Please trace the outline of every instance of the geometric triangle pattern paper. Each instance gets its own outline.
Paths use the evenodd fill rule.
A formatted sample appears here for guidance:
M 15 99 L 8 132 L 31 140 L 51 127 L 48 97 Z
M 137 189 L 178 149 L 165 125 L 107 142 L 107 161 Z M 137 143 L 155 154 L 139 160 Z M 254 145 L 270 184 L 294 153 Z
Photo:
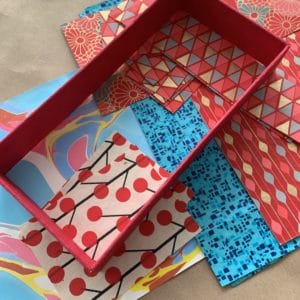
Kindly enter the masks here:
M 228 4 L 238 11 L 265 28 L 269 31 L 276 35 L 280 37 L 284 37 L 296 31 L 300 30 L 300 2 L 297 0 L 270 0 L 266 1 L 248 0 L 223 0 Z
M 144 99 L 149 97 L 151 93 L 137 84 L 132 80 L 121 74 L 115 73 L 94 93 L 94 98 L 97 104 L 99 111 L 101 115 L 106 115 L 119 110 L 127 107 L 133 103 Z
M 215 142 L 211 142 L 179 179 L 195 191 L 195 196 L 189 203 L 188 209 L 201 227 L 202 231 L 197 235 L 197 239 L 212 269 L 221 285 L 225 286 L 230 284 L 239 283 L 243 280 L 248 278 L 275 261 L 300 247 L 300 239 L 295 239 L 284 245 L 280 245 L 264 221 L 256 206 L 233 171 L 219 147 Z M 190 142 L 178 147 L 176 141 L 185 136 L 187 130 L 197 130 L 200 126 L 191 122 L 186 131 L 180 124 L 192 116 L 202 119 L 196 109 L 189 106 L 189 101 L 178 111 L 182 114 L 179 119 L 176 114 L 169 114 L 154 102 L 146 100 L 135 103 L 132 107 L 140 123 L 143 130 L 156 158 L 165 169 L 172 171 L 181 162 L 183 154 L 187 155 L 198 140 L 194 140 L 190 134 Z M 159 133 L 164 133 L 169 126 L 178 128 L 168 140 L 160 137 Z M 161 119 L 156 119 L 158 114 Z
M 171 112 L 176 112 L 183 104 L 186 100 L 190 98 L 195 90 L 194 78 L 180 66 L 173 62 L 165 56 L 160 54 L 156 54 L 152 55 L 147 53 L 138 54 L 143 51 L 138 51 L 126 64 L 125 71 L 126 75 L 147 89 L 153 98 L 163 105 L 167 109 Z
M 154 0 L 125 0 L 111 10 L 103 11 L 80 18 L 63 25 L 62 30 L 66 40 L 75 59 L 78 65 L 82 67 L 88 63 L 110 43 L 128 26 L 135 20 L 138 15 L 144 12 L 153 1 Z
M 264 85 L 256 92 L 244 106 L 245 111 L 246 110 L 252 115 L 286 136 L 291 138 L 300 143 L 300 73 L 299 69 L 300 65 L 300 32 L 293 34 L 287 38 L 287 41 L 290 45 L 290 49 L 282 60 L 277 69 Z
M 121 246 L 120 248 L 115 251 L 114 255 L 99 273 L 88 274 L 84 269 L 53 237 L 47 230 L 41 230 L 41 239 L 37 239 L 33 238 L 25 240 L 29 245 L 47 272 L 50 279 L 63 299 L 104 299 L 114 299 L 120 296 L 125 292 L 140 278 L 144 276 L 151 270 L 160 264 L 168 256 L 174 254 L 176 250 L 183 246 L 197 234 L 200 230 L 198 226 L 192 219 L 185 208 L 188 201 L 193 197 L 193 193 L 181 183 L 175 185 L 173 190 L 168 192 L 153 208 L 139 226 Z M 27 223 L 23 225 L 22 234 L 26 236 L 26 234 L 31 227 L 31 223 Z
M 112 242 L 119 237 L 122 233 L 131 223 L 137 213 L 149 200 L 170 175 L 158 166 L 118 133 L 114 133 L 101 145 L 88 162 L 84 164 L 46 205 L 44 210 L 60 228 L 66 240 L 73 240 L 78 246 L 83 251 L 93 260 L 97 260 L 102 257 Z M 38 240 L 42 237 L 43 226 L 37 222 L 31 222 L 27 227 L 28 231 L 24 238 L 29 241 Z
M 206 85 L 216 93 L 228 100 L 229 102 L 233 102 L 239 99 L 247 88 L 251 85 L 256 78 L 263 70 L 264 66 L 256 61 L 254 58 L 244 52 L 236 46 L 219 35 L 192 17 L 183 12 L 177 12 L 171 19 L 171 21 L 161 28 L 159 32 L 152 37 L 152 53 L 162 53 L 173 61 L 181 66 L 188 72 Z

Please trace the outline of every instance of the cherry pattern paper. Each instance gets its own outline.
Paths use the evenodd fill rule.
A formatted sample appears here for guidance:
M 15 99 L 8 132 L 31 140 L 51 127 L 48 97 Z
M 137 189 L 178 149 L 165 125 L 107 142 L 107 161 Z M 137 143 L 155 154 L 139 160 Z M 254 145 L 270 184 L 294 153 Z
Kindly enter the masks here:
M 172 254 L 195 236 L 201 230 L 198 226 L 192 219 L 186 210 L 187 202 L 193 197 L 193 193 L 181 183 L 177 182 L 173 190 L 168 192 L 155 206 L 132 234 L 122 245 L 119 249 L 116 249 L 114 256 L 102 270 L 97 274 L 87 274 L 83 268 L 53 237 L 48 231 L 42 229 L 39 239 L 32 236 L 28 239 L 28 234 L 36 222 L 32 221 L 23 225 L 21 232 L 25 239 L 47 272 L 50 279 L 63 299 L 114 299 L 126 292 L 138 279 L 144 276 L 150 271 L 164 261 L 166 257 Z
M 72 239 L 91 259 L 99 260 L 113 241 L 119 238 L 122 233 L 130 224 L 135 215 L 149 200 L 170 175 L 162 169 L 119 134 L 115 132 L 93 155 L 71 178 L 44 208 L 47 213 L 61 229 L 66 239 Z M 39 223 L 33 222 L 26 238 L 40 239 L 42 227 Z

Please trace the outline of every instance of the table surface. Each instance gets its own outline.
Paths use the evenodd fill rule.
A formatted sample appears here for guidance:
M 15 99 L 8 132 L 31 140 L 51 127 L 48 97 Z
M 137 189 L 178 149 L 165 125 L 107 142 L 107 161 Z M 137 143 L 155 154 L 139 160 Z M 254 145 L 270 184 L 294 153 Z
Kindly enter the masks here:
M 76 65 L 60 31 L 60 25 L 75 18 L 86 6 L 93 4 L 90 0 L 20 0 L 14 1 L 0 0 L 0 34 L 1 38 L 0 59 L 0 102 L 5 100 L 51 79 L 75 69 Z M 300 298 L 300 251 L 290 255 L 239 286 L 235 288 L 221 288 L 205 260 L 200 263 L 145 297 L 145 299 L 173 299 L 177 300 L 196 299 L 258 299 L 281 299 L 287 299 L 291 300 Z

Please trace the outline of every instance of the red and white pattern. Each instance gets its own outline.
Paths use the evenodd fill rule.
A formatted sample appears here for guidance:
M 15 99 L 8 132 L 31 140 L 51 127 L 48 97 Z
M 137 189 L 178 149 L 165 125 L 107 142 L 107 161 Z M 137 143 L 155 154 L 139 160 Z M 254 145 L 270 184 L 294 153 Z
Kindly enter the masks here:
M 140 86 L 132 80 L 121 74 L 116 73 L 97 90 L 94 94 L 94 98 L 97 103 L 98 108 L 101 115 L 106 115 L 119 110 L 123 109 L 136 102 L 144 99 L 149 97 L 152 94 Z
M 178 249 L 194 237 L 201 230 L 198 226 L 192 219 L 186 210 L 187 202 L 193 197 L 193 193 L 182 184 L 178 182 L 175 186 L 173 190 L 166 194 L 150 212 L 146 218 L 141 222 L 139 226 L 115 253 L 113 257 L 105 267 L 97 274 L 90 274 L 86 273 L 82 266 L 66 251 L 60 243 L 56 241 L 48 231 L 42 230 L 39 238 L 35 235 L 28 239 L 28 234 L 32 229 L 32 223 L 27 223 L 22 227 L 21 234 L 26 237 L 25 242 L 29 244 L 35 254 L 47 272 L 50 279 L 54 284 L 62 299 L 92 299 L 96 298 L 105 299 L 115 299 L 120 296 L 125 292 L 140 278 L 144 276 L 151 270 L 160 264 L 167 256 L 171 255 Z
M 162 53 L 170 59 L 180 66 L 215 92 L 226 99 L 230 102 L 236 101 L 253 82 L 256 78 L 263 70 L 264 66 L 258 63 L 254 58 L 247 54 L 230 42 L 226 40 L 216 33 L 195 19 L 183 12 L 177 12 L 171 19 L 161 30 L 152 37 L 152 53 Z
M 128 26 L 135 20 L 137 16 L 144 12 L 155 0 L 127 0 L 111 10 L 104 11 L 71 21 L 63 26 L 62 31 L 78 65 L 82 67 L 88 63 L 108 45 L 117 36 Z
M 149 200 L 170 175 L 162 169 L 119 134 L 115 133 L 94 153 L 90 160 L 83 165 L 62 188 L 58 194 L 43 208 L 62 230 L 66 240 L 71 239 L 91 258 L 95 260 L 100 259 L 113 241 L 121 236 L 123 231 L 127 228 L 136 214 Z M 31 228 L 24 240 L 41 239 L 41 224 L 32 221 L 27 228 Z

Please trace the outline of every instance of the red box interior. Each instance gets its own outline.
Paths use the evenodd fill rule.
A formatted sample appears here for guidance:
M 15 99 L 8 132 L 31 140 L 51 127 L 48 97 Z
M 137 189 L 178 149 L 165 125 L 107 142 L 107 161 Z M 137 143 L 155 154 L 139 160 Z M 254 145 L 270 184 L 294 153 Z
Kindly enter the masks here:
M 172 1 L 172 5 L 166 0 L 156 0 L 131 26 L 127 28 L 90 63 L 78 73 L 52 96 L 17 128 L 0 143 L 1 162 L 0 167 L 0 183 L 29 211 L 79 260 L 89 271 L 99 270 L 106 263 L 113 253 L 113 249 L 119 245 L 134 229 L 166 191 L 214 136 L 216 132 L 241 106 L 274 69 L 289 47 L 285 43 L 218 0 L 207 1 L 203 0 Z M 102 259 L 95 261 L 90 258 L 71 240 L 66 239 L 61 229 L 22 191 L 4 175 L 20 160 L 41 140 L 62 121 L 91 94 L 125 61 L 178 10 L 182 9 L 216 32 L 265 65 L 265 69 L 217 124 L 198 144 L 195 148 L 173 173 L 163 186 L 140 211 L 132 223 L 124 232 L 123 236 L 112 243 L 110 248 L 106 252 Z

